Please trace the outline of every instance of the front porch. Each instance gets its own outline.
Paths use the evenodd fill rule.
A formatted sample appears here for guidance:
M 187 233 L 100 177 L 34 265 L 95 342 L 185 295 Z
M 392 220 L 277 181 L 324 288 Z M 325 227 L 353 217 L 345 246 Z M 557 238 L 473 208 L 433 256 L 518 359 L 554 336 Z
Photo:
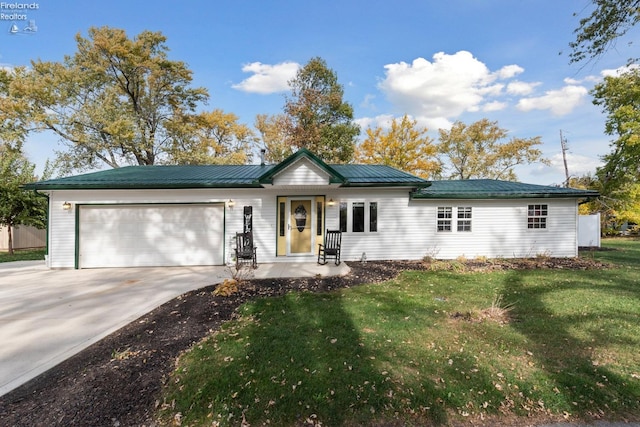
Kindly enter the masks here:
M 257 268 L 253 269 L 246 265 L 241 268 L 237 278 L 242 279 L 257 279 L 280 278 L 322 277 L 335 276 L 345 276 L 350 272 L 350 268 L 343 262 L 338 266 L 332 261 L 324 265 L 319 265 L 314 259 L 313 261 L 297 262 L 283 262 L 259 264 Z M 236 273 L 236 269 L 232 268 L 233 273 Z

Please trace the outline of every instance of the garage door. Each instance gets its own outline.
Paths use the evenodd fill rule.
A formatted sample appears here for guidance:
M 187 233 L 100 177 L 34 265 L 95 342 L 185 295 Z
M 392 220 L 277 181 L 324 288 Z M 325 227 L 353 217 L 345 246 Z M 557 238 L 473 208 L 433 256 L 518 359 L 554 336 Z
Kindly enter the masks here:
M 79 268 L 108 267 L 179 266 L 202 265 L 222 265 L 224 260 L 223 250 L 224 214 L 224 206 L 220 204 L 210 205 L 123 205 L 81 206 L 79 213 Z

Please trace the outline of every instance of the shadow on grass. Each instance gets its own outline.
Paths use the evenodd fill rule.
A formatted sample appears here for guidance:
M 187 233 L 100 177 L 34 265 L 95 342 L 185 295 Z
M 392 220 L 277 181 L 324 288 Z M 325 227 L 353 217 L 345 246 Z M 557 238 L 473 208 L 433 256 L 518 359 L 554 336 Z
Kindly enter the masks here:
M 555 392 L 554 411 L 574 413 L 591 418 L 622 416 L 637 412 L 640 408 L 640 383 L 631 376 L 631 372 L 637 373 L 640 368 L 640 361 L 636 350 L 640 344 L 637 333 L 627 334 L 621 333 L 624 328 L 637 327 L 640 317 L 635 303 L 625 306 L 609 307 L 601 309 L 600 305 L 620 301 L 615 299 L 605 302 L 605 294 L 622 295 L 636 299 L 640 297 L 640 287 L 635 279 L 622 279 L 614 270 L 597 273 L 602 276 L 602 280 L 581 282 L 568 279 L 562 283 L 556 282 L 546 286 L 540 283 L 527 285 L 536 280 L 535 272 L 518 271 L 510 273 L 504 281 L 505 304 L 513 304 L 512 313 L 515 319 L 510 325 L 528 339 L 531 351 L 547 377 L 548 387 Z M 549 302 L 559 303 L 557 298 L 562 298 L 565 290 L 592 292 L 603 297 L 598 301 L 584 301 L 581 310 L 554 310 Z M 608 346 L 627 349 L 632 358 L 625 360 L 606 360 Z M 611 370 L 613 363 L 622 370 Z M 566 302 L 575 306 L 576 301 Z
M 250 424 L 297 425 L 318 421 L 325 425 L 370 425 L 372 421 L 386 425 L 404 425 L 407 419 L 428 419 L 431 425 L 445 424 L 447 420 L 446 406 L 440 396 L 447 393 L 432 384 L 414 384 L 412 379 L 401 385 L 390 371 L 386 354 L 375 348 L 360 333 L 353 320 L 353 315 L 343 308 L 341 292 L 319 295 L 292 293 L 280 298 L 259 299 L 243 306 L 240 320 L 230 323 L 207 344 L 196 347 L 185 357 L 207 362 L 187 364 L 192 368 L 173 377 L 175 391 L 169 395 L 176 399 L 174 413 L 180 412 L 186 424 L 196 420 L 218 421 L 223 425 L 238 425 L 242 419 Z M 397 309 L 403 310 L 401 302 L 384 301 Z

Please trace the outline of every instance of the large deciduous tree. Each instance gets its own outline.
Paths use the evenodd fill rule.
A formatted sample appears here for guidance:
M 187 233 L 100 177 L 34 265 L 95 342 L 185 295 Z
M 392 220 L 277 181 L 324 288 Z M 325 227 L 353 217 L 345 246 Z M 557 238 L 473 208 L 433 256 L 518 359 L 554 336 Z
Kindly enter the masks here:
M 226 113 L 219 109 L 208 112 L 204 112 L 197 115 L 186 115 L 171 120 L 167 125 L 168 132 L 171 137 L 169 153 L 173 161 L 180 164 L 245 164 L 251 160 L 251 146 L 255 141 L 255 136 L 252 130 L 247 126 L 238 122 L 238 117 L 232 113 Z
M 487 179 L 518 180 L 513 168 L 518 165 L 527 164 L 538 162 L 546 163 L 541 151 L 535 147 L 541 144 L 540 137 L 526 138 L 512 138 L 504 142 L 508 135 L 507 130 L 500 128 L 497 124 L 486 119 L 482 119 L 470 125 L 459 122 L 454 123 L 450 130 L 440 129 L 438 149 L 444 164 L 448 169 L 450 178 L 456 179 L 489 178 Z
M 368 164 L 384 164 L 424 178 L 433 178 L 439 174 L 441 166 L 437 158 L 437 148 L 432 139 L 426 135 L 428 129 L 417 126 L 417 121 L 409 119 L 406 115 L 399 120 L 393 119 L 390 126 L 387 130 L 380 127 L 366 129 L 367 138 L 356 148 L 356 161 Z
M 29 121 L 26 113 L 27 109 L 22 104 L 12 97 L 10 89 L 12 81 L 15 79 L 17 73 L 21 73 L 22 69 L 0 69 L 0 143 L 19 152 L 29 131 Z
M 272 163 L 278 163 L 293 153 L 291 144 L 287 141 L 286 128 L 287 119 L 283 114 L 274 115 L 258 114 L 255 119 L 254 126 L 259 132 L 262 146 L 266 152 L 265 161 Z
M 594 104 L 601 106 L 607 115 L 605 126 L 605 133 L 617 138 L 611 142 L 612 151 L 603 157 L 605 164 L 596 172 L 602 184 L 601 192 L 608 201 L 609 207 L 620 220 L 625 220 L 636 222 L 640 221 L 640 213 L 637 209 L 640 205 L 640 151 L 640 70 L 633 68 L 620 75 L 607 77 L 591 91 L 594 98 Z
M 288 142 L 295 148 L 306 148 L 316 153 L 319 157 L 328 162 L 343 163 L 351 161 L 354 155 L 355 143 L 360 131 L 359 126 L 353 122 L 353 109 L 350 104 L 343 101 L 344 89 L 338 82 L 337 74 L 329 68 L 323 59 L 317 57 L 312 59 L 298 71 L 296 77 L 289 82 L 291 89 L 291 94 L 286 100 L 284 111 L 287 120 L 285 127 Z
M 206 89 L 191 87 L 192 73 L 183 62 L 168 60 L 166 38 L 159 32 L 144 31 L 130 40 L 124 30 L 102 27 L 89 29 L 87 38 L 77 35 L 77 52 L 72 56 L 66 56 L 63 62 L 32 61 L 32 69 L 23 73 L 23 78 L 17 80 L 13 88 L 17 96 L 29 101 L 33 120 L 43 129 L 51 130 L 60 136 L 68 148 L 60 156 L 69 170 L 80 170 L 104 166 L 117 167 L 126 164 L 149 165 L 162 162 L 174 162 L 168 149 L 171 145 L 166 127 L 167 122 L 179 116 L 191 114 L 199 103 L 206 100 L 208 96 Z
M 47 206 L 45 198 L 37 195 L 33 192 L 23 190 L 20 186 L 37 180 L 34 174 L 35 166 L 18 150 L 6 144 L 0 144 L 0 225 L 6 226 L 8 234 L 8 252 L 13 255 L 12 229 L 18 225 L 32 225 L 42 229 L 46 223 L 46 210 Z
M 587 59 L 597 58 L 603 54 L 610 48 L 614 46 L 618 38 L 626 34 L 628 30 L 640 21 L 640 0 L 591 0 L 595 7 L 589 16 L 580 19 L 578 28 L 574 31 L 577 39 L 569 44 L 572 50 L 569 56 L 571 63 L 578 62 Z
M 628 178 L 635 179 L 639 178 L 640 168 L 640 69 L 631 69 L 621 75 L 605 77 L 604 81 L 595 86 L 592 92 L 594 104 L 602 107 L 607 116 L 605 127 L 605 133 L 617 138 L 611 143 L 612 152 L 604 157 L 606 163 L 603 169 L 606 181 L 624 180 Z

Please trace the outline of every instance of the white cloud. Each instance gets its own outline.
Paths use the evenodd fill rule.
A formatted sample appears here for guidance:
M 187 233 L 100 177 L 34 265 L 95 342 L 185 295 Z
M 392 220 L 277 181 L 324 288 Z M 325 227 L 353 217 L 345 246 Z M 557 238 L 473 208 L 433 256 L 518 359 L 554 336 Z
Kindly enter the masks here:
M 512 78 L 521 73 L 524 72 L 524 68 L 514 64 L 515 65 L 510 65 L 506 66 L 499 70 L 497 74 L 498 74 L 499 78 L 503 79 L 507 79 Z
M 384 114 L 373 117 L 365 117 L 354 120 L 360 127 L 363 131 L 368 128 L 373 128 L 380 127 L 384 129 L 389 128 L 394 117 L 393 115 L 389 114 Z
M 512 78 L 523 72 L 523 68 L 517 65 L 509 65 L 493 72 L 484 64 L 467 51 L 460 51 L 452 55 L 440 52 L 433 55 L 432 61 L 422 58 L 416 58 L 410 63 L 402 62 L 385 65 L 385 78 L 379 83 L 379 87 L 396 108 L 413 116 L 422 123 L 429 123 L 429 129 L 450 127 L 451 121 L 467 111 L 493 111 L 504 108 L 506 105 L 494 99 L 504 95 L 506 84 L 499 81 Z
M 632 65 L 628 65 L 620 67 L 616 69 L 606 69 L 602 70 L 600 74 L 601 74 L 602 77 L 617 77 L 634 69 L 638 69 L 640 66 L 636 64 L 630 64 Z
M 360 104 L 361 107 L 369 109 L 376 110 L 376 107 L 373 101 L 375 100 L 376 96 L 372 94 L 366 94 L 363 100 Z
M 585 96 L 589 93 L 584 86 L 568 85 L 561 89 L 548 91 L 542 96 L 538 97 L 524 98 L 518 102 L 517 107 L 519 110 L 527 112 L 533 110 L 550 110 L 555 116 L 562 116 L 570 113 L 579 105 L 583 103 Z
M 504 102 L 496 101 L 492 101 L 487 103 L 482 106 L 482 111 L 484 112 L 488 112 L 504 110 L 507 106 L 508 104 Z
M 507 86 L 507 93 L 520 96 L 527 95 L 531 94 L 535 88 L 541 84 L 540 82 L 535 82 L 529 83 L 515 80 L 517 81 L 510 82 Z
M 389 129 L 393 120 L 395 119 L 399 121 L 403 117 L 396 117 L 390 114 L 383 114 L 373 117 L 364 117 L 356 119 L 355 121 L 363 131 L 369 128 L 374 128 L 379 127 L 383 129 Z M 450 129 L 453 123 L 443 118 L 436 118 L 420 116 L 418 117 L 407 115 L 408 119 L 416 121 L 417 126 L 426 128 L 430 132 L 434 132 L 440 129 Z
M 288 82 L 294 78 L 300 66 L 298 63 L 288 61 L 279 64 L 271 65 L 254 62 L 243 66 L 242 71 L 248 73 L 253 73 L 253 75 L 239 83 L 231 86 L 235 89 L 251 93 L 268 94 L 285 91 L 289 89 Z
M 578 154 L 568 152 L 566 155 L 568 172 L 570 177 L 579 177 L 589 174 L 594 175 L 597 168 L 603 165 L 601 160 Z M 562 153 L 557 153 L 549 158 L 550 164 L 549 166 L 543 165 L 539 165 L 536 169 L 535 173 L 544 175 L 555 174 L 565 176 L 564 162 Z

